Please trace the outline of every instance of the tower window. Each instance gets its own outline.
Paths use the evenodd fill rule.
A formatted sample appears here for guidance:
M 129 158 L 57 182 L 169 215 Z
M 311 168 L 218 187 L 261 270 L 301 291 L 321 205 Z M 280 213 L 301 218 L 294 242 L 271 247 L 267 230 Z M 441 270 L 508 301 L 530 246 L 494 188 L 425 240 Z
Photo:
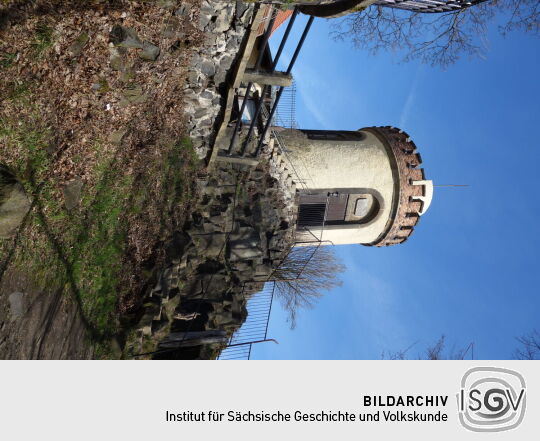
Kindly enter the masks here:
M 369 210 L 369 201 L 364 197 L 356 199 L 356 203 L 354 213 L 355 216 L 359 217 L 363 217 L 367 215 Z

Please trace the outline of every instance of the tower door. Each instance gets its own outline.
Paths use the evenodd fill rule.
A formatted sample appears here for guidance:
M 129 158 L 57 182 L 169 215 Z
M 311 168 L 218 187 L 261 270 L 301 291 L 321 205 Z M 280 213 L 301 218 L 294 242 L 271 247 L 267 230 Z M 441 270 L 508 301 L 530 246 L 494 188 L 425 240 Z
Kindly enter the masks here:
M 304 194 L 300 196 L 299 203 L 298 226 L 321 226 L 327 222 L 341 222 L 345 220 L 348 198 L 349 194 L 336 194 L 327 192 L 316 194 Z

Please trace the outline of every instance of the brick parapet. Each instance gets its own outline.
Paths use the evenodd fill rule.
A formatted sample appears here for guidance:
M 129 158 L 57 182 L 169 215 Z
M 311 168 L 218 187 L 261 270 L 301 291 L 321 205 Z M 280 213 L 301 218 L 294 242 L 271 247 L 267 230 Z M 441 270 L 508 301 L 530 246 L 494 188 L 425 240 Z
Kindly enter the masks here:
M 405 242 L 410 237 L 419 221 L 423 203 L 422 201 L 414 199 L 414 196 L 424 196 L 424 187 L 420 185 L 413 185 L 413 181 L 420 181 L 425 179 L 424 170 L 419 167 L 422 161 L 414 143 L 406 132 L 390 126 L 361 129 L 370 132 L 377 136 L 385 145 L 393 163 L 393 167 L 395 187 L 392 213 L 385 230 L 377 240 L 370 244 L 379 247 L 393 245 Z

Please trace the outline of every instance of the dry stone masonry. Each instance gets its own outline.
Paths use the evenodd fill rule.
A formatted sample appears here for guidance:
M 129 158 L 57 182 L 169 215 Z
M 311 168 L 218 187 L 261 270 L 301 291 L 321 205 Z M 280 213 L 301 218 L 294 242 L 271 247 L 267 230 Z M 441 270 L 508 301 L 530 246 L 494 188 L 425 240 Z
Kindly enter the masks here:
M 185 99 L 186 113 L 188 117 L 188 128 L 196 150 L 200 158 L 206 157 L 212 144 L 215 128 L 222 110 L 223 97 L 222 95 L 227 77 L 238 55 L 244 35 L 252 17 L 254 5 L 249 3 L 229 1 L 214 1 L 204 0 L 201 4 L 200 12 L 193 15 L 193 20 L 198 23 L 199 30 L 204 33 L 204 44 L 195 50 L 193 54 L 187 82 L 185 86 Z
M 271 163 L 264 159 L 257 167 L 252 169 L 233 164 L 220 164 L 209 179 L 208 183 L 201 193 L 200 203 L 185 231 L 176 233 L 167 245 L 169 264 L 151 293 L 145 306 L 145 314 L 140 323 L 141 342 L 149 339 L 159 343 L 156 358 L 212 358 L 218 354 L 219 349 L 247 317 L 246 303 L 250 296 L 259 290 L 285 256 L 293 240 L 292 235 L 295 213 L 292 203 L 288 203 L 279 181 L 270 175 Z M 191 340 L 200 335 L 215 343 L 195 345 Z

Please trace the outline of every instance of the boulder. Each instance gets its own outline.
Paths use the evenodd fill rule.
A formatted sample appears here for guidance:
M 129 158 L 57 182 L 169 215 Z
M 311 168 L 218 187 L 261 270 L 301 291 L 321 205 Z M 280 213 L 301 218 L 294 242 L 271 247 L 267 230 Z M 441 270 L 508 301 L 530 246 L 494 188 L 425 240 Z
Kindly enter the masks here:
M 31 207 L 31 202 L 26 193 L 23 187 L 6 168 L 0 166 L 0 238 L 7 238 L 13 235 L 20 226 Z
M 139 57 L 144 60 L 149 61 L 155 61 L 159 55 L 160 53 L 160 48 L 153 44 L 147 41 L 146 40 L 143 44 L 143 50 L 139 53 Z
M 15 292 L 10 294 L 8 298 L 9 303 L 10 307 L 10 313 L 12 320 L 20 319 L 24 314 L 24 293 L 20 292 Z
M 78 206 L 80 202 L 82 189 L 84 184 L 80 178 L 76 178 L 68 183 L 63 187 L 63 192 L 66 210 L 71 210 Z
M 132 48 L 143 49 L 143 42 L 139 38 L 134 30 L 130 28 L 119 25 L 114 25 L 109 35 L 111 42 L 116 46 L 128 48 Z
M 68 50 L 70 56 L 75 57 L 79 56 L 89 40 L 89 37 L 87 33 L 83 32 L 77 38 L 69 47 Z

